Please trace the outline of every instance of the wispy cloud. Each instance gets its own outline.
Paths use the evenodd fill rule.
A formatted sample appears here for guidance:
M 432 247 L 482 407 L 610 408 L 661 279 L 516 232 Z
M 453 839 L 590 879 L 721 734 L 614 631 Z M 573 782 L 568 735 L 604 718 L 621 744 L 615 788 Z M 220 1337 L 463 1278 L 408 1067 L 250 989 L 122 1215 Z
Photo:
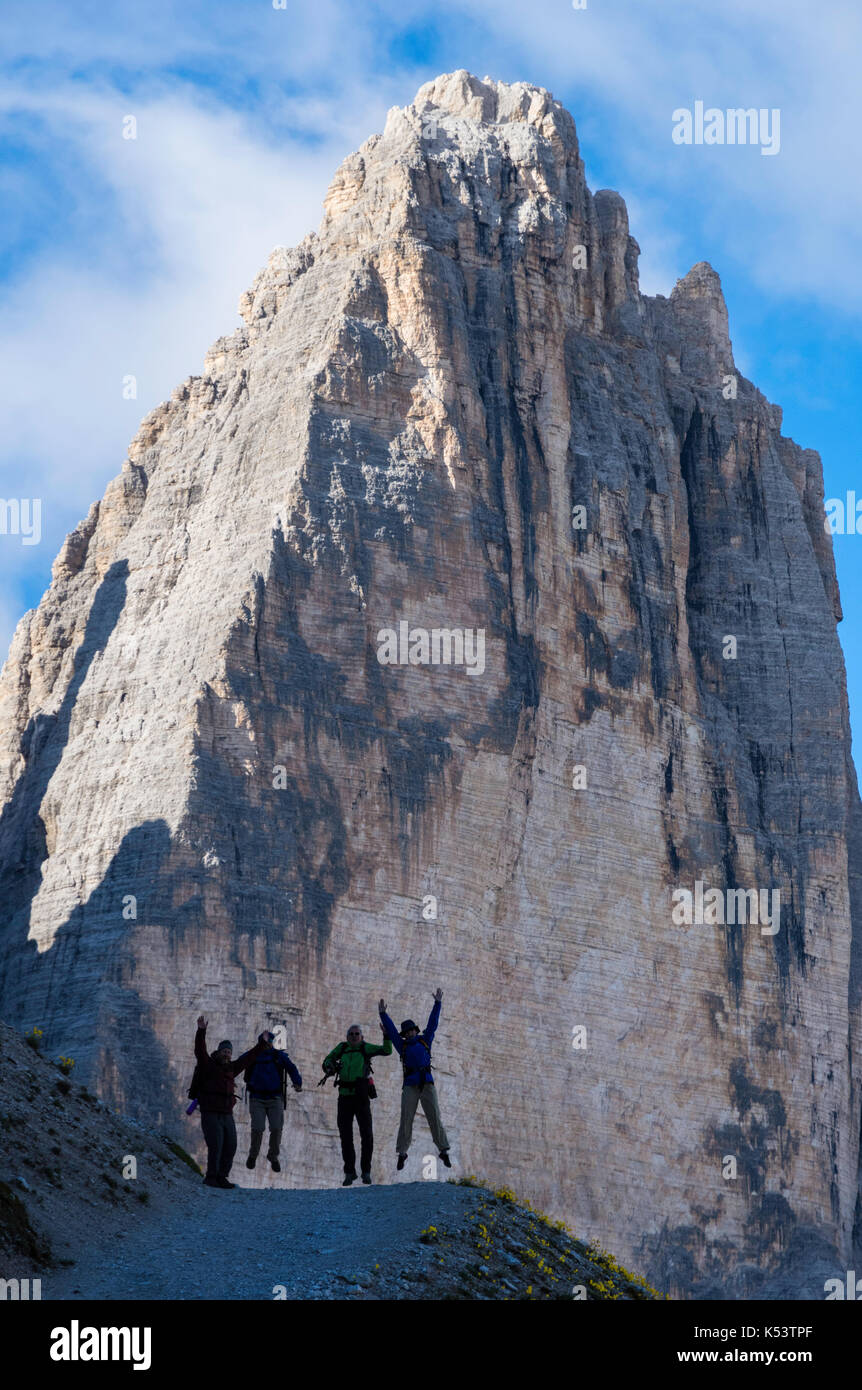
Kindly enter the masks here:
M 151 99 L 122 100 L 114 91 L 69 85 L 42 96 L 7 85 L 0 94 L 0 110 L 39 114 L 37 156 L 48 166 L 71 145 L 76 157 L 67 163 L 74 201 L 92 199 L 84 235 L 71 245 L 56 240 L 1 290 L 0 370 L 9 407 L 0 449 L 3 495 L 42 497 L 46 529 L 40 547 L 25 550 L 9 537 L 0 537 L 0 583 L 9 597 L 0 617 L 0 640 L 4 653 L 11 635 L 9 612 L 34 598 L 34 585 L 47 582 L 51 560 L 63 539 L 118 470 L 142 416 L 188 375 L 199 372 L 207 346 L 239 323 L 235 305 L 274 245 L 298 241 L 318 222 L 329 177 L 353 141 L 332 115 L 314 150 L 301 138 L 263 141 L 242 116 L 180 90 Z M 134 112 L 138 139 L 123 140 L 123 116 Z M 137 398 L 124 400 L 123 381 L 129 375 L 136 378 Z M 90 215 L 101 206 L 105 223 Z

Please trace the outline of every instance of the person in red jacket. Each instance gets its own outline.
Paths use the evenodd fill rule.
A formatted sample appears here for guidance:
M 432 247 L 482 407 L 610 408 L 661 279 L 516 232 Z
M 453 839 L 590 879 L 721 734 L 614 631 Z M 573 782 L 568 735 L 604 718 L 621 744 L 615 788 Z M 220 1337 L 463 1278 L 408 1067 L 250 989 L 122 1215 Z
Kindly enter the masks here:
M 207 1171 L 203 1184 L 228 1190 L 236 1186 L 228 1178 L 237 1146 L 236 1129 L 232 1111 L 236 1100 L 234 1078 L 254 1061 L 266 1046 L 261 1042 L 234 1061 L 232 1057 L 232 1043 L 224 1039 L 213 1053 L 208 1053 L 206 1046 L 207 1019 L 203 1015 L 198 1018 L 194 1046 L 197 1063 L 193 1088 L 200 1107 L 202 1132 L 207 1146 Z

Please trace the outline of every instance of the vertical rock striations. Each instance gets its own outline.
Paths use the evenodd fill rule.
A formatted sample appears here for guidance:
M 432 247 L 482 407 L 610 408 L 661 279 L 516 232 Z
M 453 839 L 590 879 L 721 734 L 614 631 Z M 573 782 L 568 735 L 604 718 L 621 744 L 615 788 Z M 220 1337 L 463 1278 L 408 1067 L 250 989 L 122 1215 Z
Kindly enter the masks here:
M 0 685 L 1 1016 L 20 1026 L 38 1025 L 122 1109 L 176 1126 L 189 1071 L 192 1019 L 202 1007 L 244 1046 L 267 1016 L 308 1073 L 354 1017 L 371 1024 L 379 993 L 414 1015 L 446 989 L 437 1056 L 443 1112 L 461 1168 L 504 1181 L 602 1241 L 661 1287 L 702 1296 L 822 1296 L 823 1280 L 851 1262 L 860 1150 L 860 816 L 836 623 L 841 617 L 818 458 L 781 435 L 781 413 L 735 370 L 719 277 L 697 264 L 666 299 L 642 297 L 623 199 L 587 189 L 572 118 L 541 88 L 481 82 L 461 71 L 429 83 L 336 173 L 319 233 L 274 254 L 240 304 L 243 326 L 213 346 L 202 370 L 145 419 L 119 476 L 64 545 L 42 604 L 21 621 Z M 308 1186 L 336 1176 L 333 1102 L 319 1091 L 290 1106 L 286 1180 Z M 780 893 L 780 920 L 722 926 L 711 894 L 705 924 L 674 919 L 695 887 Z M 376 1171 L 390 1174 L 399 1075 L 380 1063 Z M 434 662 L 433 630 L 468 635 L 463 664 Z M 381 663 L 382 630 L 413 631 L 404 664 Z M 484 631 L 484 662 L 468 641 Z

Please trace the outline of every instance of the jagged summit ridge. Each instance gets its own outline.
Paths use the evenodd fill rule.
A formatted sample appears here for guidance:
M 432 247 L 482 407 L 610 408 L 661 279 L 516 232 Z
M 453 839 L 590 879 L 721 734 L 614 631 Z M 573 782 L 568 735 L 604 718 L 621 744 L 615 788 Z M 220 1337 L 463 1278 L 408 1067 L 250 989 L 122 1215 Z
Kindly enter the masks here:
M 578 149 L 573 117 L 546 89 L 527 83 L 506 84 L 487 77 L 481 81 L 465 70 L 459 70 L 432 80 L 422 86 L 408 111 L 426 112 L 428 108 L 457 117 L 464 117 L 475 123 L 488 125 L 525 124 L 534 126 L 546 136 L 559 135 L 568 146 Z M 394 108 L 395 113 L 404 108 Z
M 374 135 L 340 165 L 327 194 L 322 225 L 295 249 L 277 247 L 238 307 L 247 328 L 219 341 L 207 356 L 207 371 L 224 361 L 225 349 L 246 350 L 249 332 L 266 329 L 296 281 L 318 258 L 375 255 L 385 243 L 407 235 L 422 247 L 450 256 L 469 255 L 469 247 L 452 240 L 451 205 L 445 218 L 439 214 L 439 191 L 443 183 L 456 192 L 460 223 L 470 239 L 475 223 L 499 250 L 501 274 L 508 240 L 520 244 L 539 231 L 562 279 L 573 286 L 576 321 L 602 330 L 608 310 L 622 313 L 628 331 L 642 332 L 650 301 L 639 294 L 637 265 L 640 247 L 630 234 L 625 200 L 611 189 L 588 193 L 572 116 L 544 88 L 478 79 L 462 69 L 424 84 L 411 105 L 390 110 L 383 135 Z M 718 275 L 702 261 L 678 284 L 670 298 L 675 319 L 684 320 L 684 333 L 699 338 L 710 360 L 734 371 L 724 300 Z M 580 248 L 587 265 L 573 272 Z

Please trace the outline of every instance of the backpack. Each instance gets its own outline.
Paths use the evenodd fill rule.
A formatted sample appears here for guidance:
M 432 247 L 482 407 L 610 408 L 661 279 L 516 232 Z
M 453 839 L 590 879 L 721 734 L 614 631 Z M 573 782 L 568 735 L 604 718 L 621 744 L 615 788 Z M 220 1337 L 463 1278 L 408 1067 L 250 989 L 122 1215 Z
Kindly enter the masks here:
M 373 1069 L 371 1065 L 370 1059 L 366 1054 L 366 1065 L 363 1079 L 367 1082 L 367 1092 L 369 1100 L 377 1099 L 376 1086 L 373 1077 Z
M 196 1062 L 192 1077 L 188 1091 L 188 1098 L 193 1101 L 200 1103 L 201 1078 L 201 1064 Z M 192 1113 L 194 1106 L 190 1106 L 187 1110 L 188 1114 Z
M 244 1071 L 243 1076 L 246 1089 L 246 1098 L 250 1099 L 250 1091 L 254 1089 L 264 1089 L 259 1083 L 257 1087 L 252 1085 L 252 1078 L 260 1066 L 274 1067 L 279 1074 L 279 1089 L 282 1100 L 286 1107 L 287 1093 L 287 1068 L 274 1051 L 271 1057 L 255 1059 Z
M 431 1070 L 431 1065 L 430 1061 L 431 1051 L 430 1047 L 423 1034 L 419 1034 L 416 1038 L 412 1040 L 412 1043 L 421 1043 L 425 1050 L 427 1055 L 426 1060 L 426 1066 Z M 406 1085 L 407 1065 L 403 1051 L 401 1055 L 401 1060 L 404 1082 Z M 420 1084 L 420 1090 L 425 1086 L 424 1079 Z
M 330 1070 L 328 1070 L 318 1085 L 324 1085 L 329 1076 L 333 1077 L 334 1086 L 337 1088 L 341 1086 L 340 1075 L 346 1044 L 342 1043 L 339 1051 Z M 377 1099 L 377 1093 L 370 1058 L 365 1051 L 366 1043 L 362 1043 L 365 1060 L 364 1076 L 359 1079 L 367 1082 L 367 1092 L 369 1100 Z M 353 1083 L 355 1092 L 357 1083 Z

